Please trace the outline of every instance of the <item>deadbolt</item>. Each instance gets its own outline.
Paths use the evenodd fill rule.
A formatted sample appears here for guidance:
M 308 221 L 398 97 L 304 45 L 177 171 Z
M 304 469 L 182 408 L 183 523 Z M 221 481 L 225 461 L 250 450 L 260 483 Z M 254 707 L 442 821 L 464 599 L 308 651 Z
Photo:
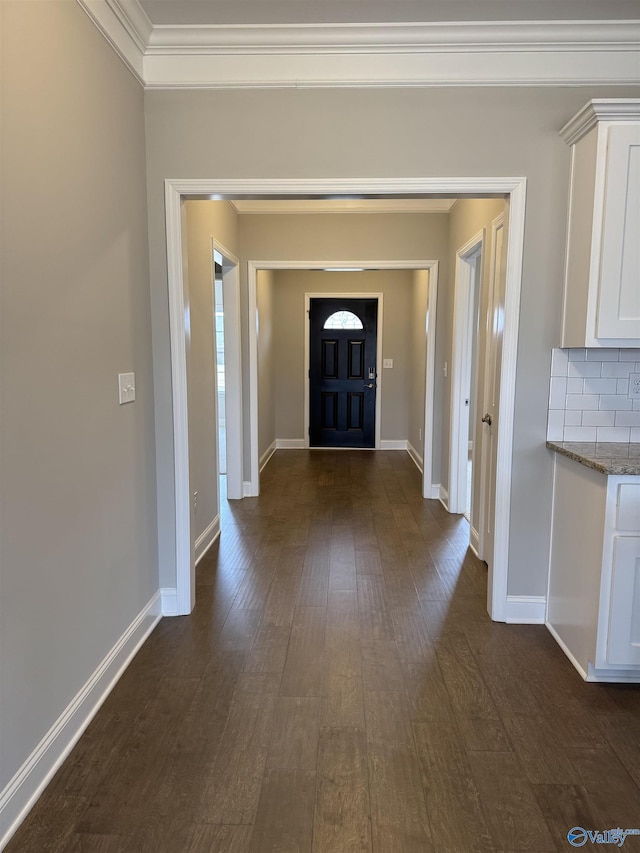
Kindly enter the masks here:
M 492 419 L 491 415 L 488 413 L 482 417 L 481 421 L 486 424 L 490 426 L 492 425 Z

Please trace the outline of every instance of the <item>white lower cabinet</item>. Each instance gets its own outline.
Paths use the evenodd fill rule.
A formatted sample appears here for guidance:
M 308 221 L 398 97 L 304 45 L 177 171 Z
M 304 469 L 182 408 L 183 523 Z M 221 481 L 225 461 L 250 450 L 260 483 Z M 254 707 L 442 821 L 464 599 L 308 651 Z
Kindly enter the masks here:
M 615 535 L 613 539 L 613 561 L 610 582 L 606 584 L 610 589 L 610 601 L 606 631 L 606 646 L 603 664 L 614 665 L 634 665 L 640 667 L 640 536 L 629 536 Z
M 608 476 L 565 457 L 557 456 L 547 619 L 547 626 L 581 675 L 588 681 L 640 682 L 640 478 L 636 476 Z

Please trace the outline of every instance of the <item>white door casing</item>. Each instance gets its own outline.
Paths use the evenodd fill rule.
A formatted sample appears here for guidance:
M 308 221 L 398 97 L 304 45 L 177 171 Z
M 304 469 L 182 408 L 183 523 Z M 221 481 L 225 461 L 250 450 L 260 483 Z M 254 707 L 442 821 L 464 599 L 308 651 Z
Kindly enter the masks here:
M 181 207 L 182 199 L 192 196 L 229 197 L 240 196 L 260 198 L 277 196 L 359 196 L 376 195 L 390 198 L 417 195 L 479 196 L 499 194 L 508 197 L 509 240 L 507 246 L 499 408 L 500 416 L 497 433 L 494 550 L 494 557 L 488 585 L 488 610 L 492 620 L 506 620 L 511 487 L 511 458 L 513 442 L 515 387 L 526 192 L 526 177 L 478 177 L 470 178 L 334 179 L 165 179 L 165 203 L 169 304 L 174 452 L 176 547 L 176 614 L 188 614 L 194 606 L 195 574 L 193 552 L 190 534 L 190 513 L 187 386 L 187 342 L 185 322 L 188 318 L 188 300 L 183 272 L 183 241 Z
M 457 251 L 454 291 L 453 346 L 451 360 L 451 401 L 450 422 L 449 487 L 448 508 L 451 513 L 464 513 L 466 506 L 468 444 L 471 403 L 472 371 L 474 367 L 472 347 L 476 300 L 480 297 L 476 290 L 476 265 L 481 262 L 484 239 L 484 228 Z

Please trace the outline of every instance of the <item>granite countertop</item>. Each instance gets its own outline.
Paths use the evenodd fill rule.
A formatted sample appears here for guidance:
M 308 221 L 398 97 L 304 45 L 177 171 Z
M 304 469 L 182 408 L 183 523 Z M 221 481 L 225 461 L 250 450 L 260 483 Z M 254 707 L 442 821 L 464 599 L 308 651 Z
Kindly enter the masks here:
M 609 442 L 597 443 L 569 442 L 557 442 L 547 441 L 546 446 L 550 449 L 582 464 L 605 474 L 616 475 L 640 475 L 640 443 L 613 443 Z

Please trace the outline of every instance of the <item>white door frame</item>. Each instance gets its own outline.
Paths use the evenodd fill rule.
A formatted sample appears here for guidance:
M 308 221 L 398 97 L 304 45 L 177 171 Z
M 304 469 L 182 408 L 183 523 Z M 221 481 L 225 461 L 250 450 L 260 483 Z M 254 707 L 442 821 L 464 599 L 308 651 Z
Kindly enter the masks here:
M 454 289 L 453 341 L 451 360 L 450 438 L 449 447 L 449 485 L 448 508 L 451 513 L 461 514 L 466 510 L 467 467 L 469 440 L 469 420 L 471 399 L 466 406 L 463 402 L 463 393 L 468 391 L 471 384 L 473 322 L 476 304 L 479 294 L 475 294 L 476 276 L 476 261 L 484 250 L 484 228 L 457 250 Z
M 186 329 L 188 302 L 183 271 L 183 243 L 182 200 L 190 196 L 231 197 L 238 195 L 259 197 L 278 196 L 368 196 L 398 197 L 419 195 L 478 196 L 502 194 L 510 196 L 506 288 L 498 439 L 494 561 L 489 571 L 488 588 L 489 615 L 496 621 L 506 621 L 507 601 L 511 484 L 511 461 L 513 442 L 516 367 L 525 218 L 526 177 L 485 177 L 479 178 L 325 179 L 165 179 L 165 203 L 171 358 L 174 452 L 176 544 L 176 614 L 189 614 L 195 602 L 195 572 L 190 530 L 189 464 L 186 355 L 187 347 Z
M 243 448 L 242 444 L 243 426 L 242 397 L 241 342 L 239 260 L 213 237 L 212 242 L 212 258 L 214 249 L 223 257 L 222 274 L 223 296 L 223 314 L 225 365 L 225 402 L 227 499 L 239 499 L 243 497 Z M 216 402 L 217 398 L 217 370 L 216 372 Z
M 258 429 L 258 321 L 257 294 L 257 273 L 261 270 L 301 270 L 333 268 L 348 269 L 354 268 L 424 270 L 429 272 L 425 334 L 427 338 L 425 380 L 425 403 L 422 459 L 423 498 L 433 498 L 432 474 L 433 464 L 433 412 L 435 389 L 435 339 L 439 262 L 435 260 L 393 261 L 345 261 L 333 259 L 321 261 L 248 261 L 249 350 L 250 372 L 250 427 L 251 469 L 250 480 L 244 483 L 245 496 L 259 496 L 259 477 L 260 471 Z M 305 442 L 304 447 L 308 447 L 308 363 L 305 361 Z M 382 311 L 378 313 L 378 374 L 381 382 L 382 344 Z M 381 411 L 378 394 L 376 402 L 376 449 L 380 433 Z M 308 359 L 308 338 L 305 336 L 305 359 Z M 305 323 L 305 335 L 308 336 L 308 323 Z M 382 306 L 382 294 L 374 294 L 379 297 Z

